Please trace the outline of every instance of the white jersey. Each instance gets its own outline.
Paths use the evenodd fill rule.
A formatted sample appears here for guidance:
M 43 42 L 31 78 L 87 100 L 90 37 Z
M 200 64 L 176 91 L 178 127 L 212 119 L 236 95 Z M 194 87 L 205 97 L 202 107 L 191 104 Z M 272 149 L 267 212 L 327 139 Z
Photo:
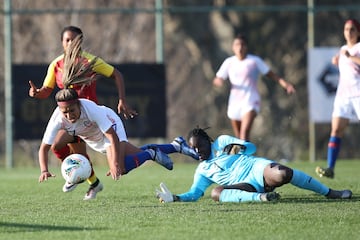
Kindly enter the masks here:
M 338 64 L 340 76 L 336 95 L 340 97 L 356 97 L 360 96 L 360 65 L 357 64 L 343 54 L 339 54 L 339 62 Z M 354 44 L 354 46 L 350 48 L 346 45 L 341 47 L 340 52 L 348 51 L 350 55 L 360 57 L 360 43 Z
M 90 100 L 84 99 L 79 99 L 80 103 L 80 118 L 74 123 L 69 122 L 60 111 L 58 106 L 54 111 L 48 123 L 42 142 L 49 145 L 53 144 L 58 131 L 62 129 L 67 131 L 69 135 L 78 136 L 82 139 L 94 150 L 102 153 L 106 153 L 106 149 L 110 144 L 109 140 L 105 137 L 104 133 L 112 127 L 117 134 L 120 141 L 127 141 L 126 133 L 122 122 L 119 116 L 111 109 L 105 106 L 100 106 Z
M 231 85 L 231 89 L 228 104 L 228 115 L 230 119 L 234 119 L 241 120 L 242 115 L 251 110 L 256 110 L 258 113 L 260 109 L 260 95 L 258 91 L 257 84 L 258 79 L 260 74 L 266 75 L 270 70 L 270 69 L 266 63 L 259 57 L 254 55 L 248 54 L 245 59 L 241 60 L 235 56 L 229 57 L 223 62 L 216 74 L 216 76 L 225 80 L 229 79 Z
M 350 48 L 346 45 L 342 46 L 340 50 L 338 62 L 339 71 L 340 75 L 336 94 L 333 106 L 333 110 L 332 117 L 339 117 L 347 119 L 356 119 L 360 120 L 360 66 L 347 57 L 343 52 L 348 51 L 350 55 L 360 57 L 360 43 L 356 43 L 353 47 Z

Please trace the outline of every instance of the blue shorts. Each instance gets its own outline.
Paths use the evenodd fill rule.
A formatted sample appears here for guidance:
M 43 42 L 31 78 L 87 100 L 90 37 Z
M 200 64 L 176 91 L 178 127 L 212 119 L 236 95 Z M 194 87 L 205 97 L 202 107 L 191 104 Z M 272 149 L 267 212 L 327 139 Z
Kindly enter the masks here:
M 264 170 L 266 166 L 272 163 L 274 163 L 274 161 L 268 159 L 257 157 L 255 157 L 254 160 L 255 160 L 251 170 L 247 177 L 241 182 L 244 182 L 250 184 L 259 192 L 261 193 L 265 192 L 264 185 Z

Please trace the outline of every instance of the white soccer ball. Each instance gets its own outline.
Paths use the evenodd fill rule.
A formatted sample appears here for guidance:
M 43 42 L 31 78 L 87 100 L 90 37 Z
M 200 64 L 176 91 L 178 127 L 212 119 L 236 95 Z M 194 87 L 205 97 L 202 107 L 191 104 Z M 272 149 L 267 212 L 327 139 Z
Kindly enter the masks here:
M 83 182 L 90 177 L 92 169 L 91 165 L 88 159 L 84 156 L 80 154 L 71 154 L 64 159 L 61 165 L 61 172 L 63 177 L 66 181 L 67 182 L 73 184 L 77 184 Z

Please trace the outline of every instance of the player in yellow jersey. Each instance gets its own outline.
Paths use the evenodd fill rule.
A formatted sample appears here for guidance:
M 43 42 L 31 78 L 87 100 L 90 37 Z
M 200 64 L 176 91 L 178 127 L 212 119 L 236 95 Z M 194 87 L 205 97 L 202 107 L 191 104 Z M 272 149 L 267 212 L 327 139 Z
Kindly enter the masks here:
M 29 96 L 34 98 L 43 99 L 47 98 L 50 96 L 56 85 L 62 90 L 64 87 L 62 81 L 63 77 L 64 61 L 64 57 L 68 48 L 75 38 L 75 37 L 80 36 L 82 43 L 83 35 L 82 31 L 80 28 L 73 26 L 66 26 L 61 33 L 61 40 L 64 51 L 65 52 L 52 61 L 48 68 L 47 74 L 41 88 L 37 88 L 33 82 L 29 80 L 30 87 L 29 92 Z M 114 79 L 116 84 L 119 96 L 118 109 L 118 113 L 122 113 L 125 118 L 133 118 L 137 113 L 126 104 L 125 97 L 125 92 L 124 81 L 121 73 L 115 68 L 101 59 L 87 52 L 81 50 L 77 58 L 77 61 L 82 61 L 84 65 L 89 64 L 92 60 L 96 61 L 92 66 L 92 71 L 88 74 L 99 74 Z M 64 147 L 59 149 L 53 148 L 52 149 L 55 155 L 61 160 L 65 159 L 70 153 L 78 153 L 89 157 L 86 151 L 86 144 L 75 135 L 74 138 Z M 96 88 L 96 81 L 93 81 L 89 84 L 80 85 L 82 84 L 73 85 L 70 87 L 76 90 L 80 98 L 85 98 L 93 101 L 97 103 Z M 90 185 L 89 191 L 99 184 L 99 180 L 93 172 L 88 181 Z M 60 131 L 57 136 L 58 140 L 64 142 L 65 138 L 67 140 L 66 132 Z M 68 183 L 63 186 L 63 192 L 68 192 L 73 190 Z

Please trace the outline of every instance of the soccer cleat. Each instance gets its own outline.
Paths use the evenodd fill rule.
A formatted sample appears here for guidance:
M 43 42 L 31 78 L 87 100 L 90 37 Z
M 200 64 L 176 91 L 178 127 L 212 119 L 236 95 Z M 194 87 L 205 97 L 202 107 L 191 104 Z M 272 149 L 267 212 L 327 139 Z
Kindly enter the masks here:
M 98 192 L 102 191 L 103 190 L 103 186 L 101 182 L 99 182 L 97 186 L 94 187 L 90 186 L 89 189 L 85 195 L 83 200 L 88 200 L 95 199 Z
M 350 190 L 334 190 L 330 189 L 328 194 L 326 196 L 327 198 L 332 199 L 350 199 L 352 196 L 352 191 Z
M 179 136 L 174 139 L 171 144 L 175 147 L 176 151 L 185 155 L 187 155 L 195 159 L 195 160 L 199 160 L 199 157 L 195 150 L 188 146 L 185 139 L 181 136 Z
M 266 192 L 268 193 L 264 193 L 260 194 L 260 200 L 266 202 L 276 201 L 280 199 L 280 194 L 276 192 Z
M 317 174 L 321 177 L 325 177 L 333 179 L 334 177 L 334 173 L 333 169 L 329 168 L 327 168 L 317 167 L 315 171 L 316 171 Z
M 65 183 L 62 190 L 66 193 L 66 192 L 70 192 L 74 190 L 77 186 L 79 184 L 74 184 L 66 182 Z
M 166 168 L 166 169 L 171 170 L 173 169 L 173 163 L 170 157 L 166 154 L 162 152 L 159 148 L 154 148 L 156 149 L 153 149 L 155 154 L 154 155 L 153 160 L 155 161 Z

